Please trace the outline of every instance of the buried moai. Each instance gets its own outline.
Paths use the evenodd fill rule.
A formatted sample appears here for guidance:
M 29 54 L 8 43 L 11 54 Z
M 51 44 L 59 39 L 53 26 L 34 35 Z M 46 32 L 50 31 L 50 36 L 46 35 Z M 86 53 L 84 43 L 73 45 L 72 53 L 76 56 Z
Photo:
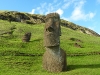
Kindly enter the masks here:
M 51 13 L 46 15 L 46 19 L 44 20 L 46 20 L 45 24 L 44 33 L 44 44 L 46 51 L 43 56 L 43 68 L 48 71 L 51 72 L 59 72 L 67 70 L 66 69 L 66 65 L 67 67 L 66 62 L 66 54 L 60 47 L 60 39 L 61 33 L 60 22 L 60 18 L 59 14 L 55 13 Z
M 29 42 L 31 37 L 31 32 L 26 32 L 28 33 L 25 33 L 22 39 L 23 42 Z

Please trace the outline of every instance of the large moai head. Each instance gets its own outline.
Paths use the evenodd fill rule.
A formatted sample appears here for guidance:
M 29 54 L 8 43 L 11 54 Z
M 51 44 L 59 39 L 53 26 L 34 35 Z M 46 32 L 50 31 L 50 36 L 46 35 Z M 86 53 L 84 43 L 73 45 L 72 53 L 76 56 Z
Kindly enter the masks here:
M 49 13 L 51 14 L 47 14 L 46 17 L 45 22 L 44 35 L 44 46 L 48 47 L 52 46 L 56 46 L 60 44 L 60 37 L 61 33 L 60 22 L 60 17 L 58 13 Z
M 60 37 L 61 33 L 60 22 L 60 18 L 59 14 L 55 13 L 49 13 L 51 14 L 47 14 L 46 17 L 45 21 L 44 36 L 44 44 L 46 51 L 43 56 L 43 67 L 44 69 L 49 71 L 52 72 L 60 72 L 66 70 L 66 53 L 62 50 L 60 48 Z

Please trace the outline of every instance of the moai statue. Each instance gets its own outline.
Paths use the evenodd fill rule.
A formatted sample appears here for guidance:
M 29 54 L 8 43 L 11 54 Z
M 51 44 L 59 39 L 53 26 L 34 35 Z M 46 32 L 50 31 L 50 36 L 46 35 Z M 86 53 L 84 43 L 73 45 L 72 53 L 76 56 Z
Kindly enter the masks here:
M 46 17 L 45 22 L 46 20 L 45 24 L 44 33 L 44 44 L 46 51 L 43 56 L 43 67 L 44 69 L 49 71 L 50 72 L 60 72 L 66 70 L 66 53 L 61 49 L 60 48 L 60 39 L 61 33 L 60 22 L 60 18 L 59 14 L 55 13 L 49 13 L 51 14 L 47 14 Z
M 25 33 L 22 39 L 23 42 L 29 42 L 31 37 L 31 32 L 27 32 L 29 33 Z

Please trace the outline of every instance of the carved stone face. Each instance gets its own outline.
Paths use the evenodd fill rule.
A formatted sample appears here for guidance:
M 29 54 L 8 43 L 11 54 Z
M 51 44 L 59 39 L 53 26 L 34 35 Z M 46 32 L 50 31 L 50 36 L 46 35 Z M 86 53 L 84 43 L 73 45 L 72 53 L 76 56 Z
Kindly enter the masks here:
M 55 13 L 49 13 L 51 14 L 47 14 L 45 21 L 44 35 L 44 46 L 48 46 L 47 47 L 51 46 L 55 46 L 59 45 L 60 41 L 59 37 L 61 34 L 60 21 L 60 19 L 59 14 Z

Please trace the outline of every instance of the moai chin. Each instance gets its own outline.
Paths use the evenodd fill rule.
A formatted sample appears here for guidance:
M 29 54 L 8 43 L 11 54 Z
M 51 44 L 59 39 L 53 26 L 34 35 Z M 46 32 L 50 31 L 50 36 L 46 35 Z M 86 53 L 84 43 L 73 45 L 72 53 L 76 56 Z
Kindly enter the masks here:
M 46 51 L 43 56 L 43 67 L 44 69 L 49 71 L 52 72 L 60 72 L 66 70 L 66 53 L 61 49 L 60 48 L 60 38 L 61 34 L 60 21 L 60 17 L 58 13 L 49 13 L 51 14 L 47 14 L 46 17 L 45 21 L 44 36 L 44 44 Z

